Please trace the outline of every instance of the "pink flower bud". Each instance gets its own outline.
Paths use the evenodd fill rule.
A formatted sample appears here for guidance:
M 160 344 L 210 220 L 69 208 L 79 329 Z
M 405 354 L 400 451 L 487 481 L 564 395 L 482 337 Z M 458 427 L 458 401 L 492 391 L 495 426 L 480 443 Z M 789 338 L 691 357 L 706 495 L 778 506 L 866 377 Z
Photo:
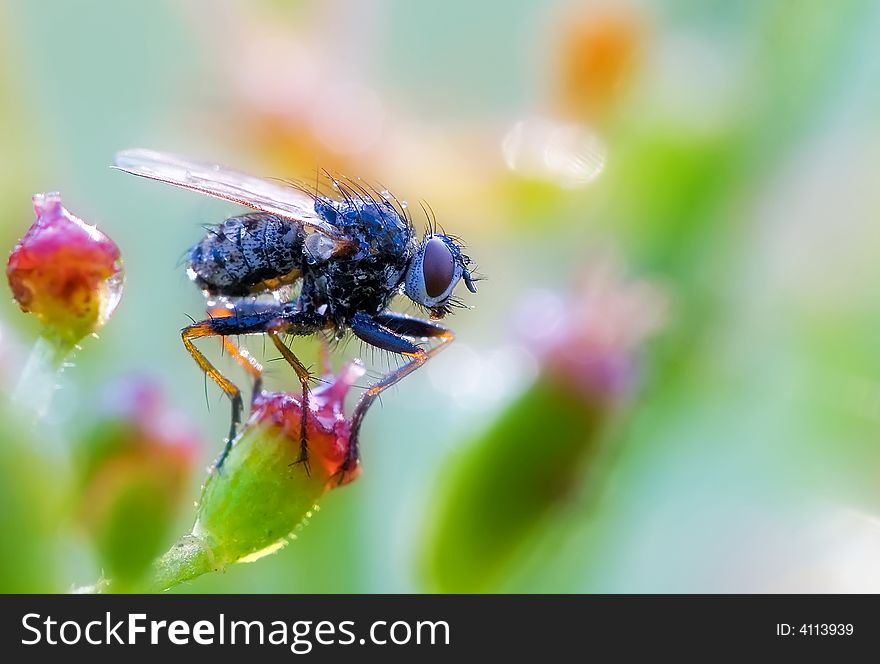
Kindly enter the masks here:
M 106 323 L 120 300 L 124 279 L 119 249 L 113 241 L 104 234 L 73 215 L 63 207 L 58 192 L 33 195 L 37 220 L 12 251 L 7 264 L 7 277 L 15 299 L 23 310 L 37 316 L 49 333 L 70 344 L 74 344 Z
M 630 394 L 637 384 L 639 359 L 638 354 L 645 340 L 656 334 L 665 324 L 668 307 L 667 295 L 655 282 L 629 279 L 616 259 L 609 257 L 598 261 L 582 275 L 574 289 L 567 293 L 544 291 L 531 294 L 522 305 L 517 326 L 521 335 L 536 352 L 545 375 L 575 387 L 589 400 L 615 401 Z
M 356 380 L 363 375 L 363 368 L 360 364 L 350 363 L 330 382 L 322 384 L 311 391 L 309 399 L 310 415 L 307 420 L 307 435 L 311 473 L 328 478 L 328 489 L 353 481 L 360 474 L 360 466 L 356 465 L 343 475 L 339 474 L 349 447 L 350 424 L 344 412 L 344 403 L 347 393 Z M 280 429 L 296 451 L 300 436 L 301 416 L 301 396 L 300 392 L 292 393 L 265 392 L 255 398 L 247 427 L 275 427 Z

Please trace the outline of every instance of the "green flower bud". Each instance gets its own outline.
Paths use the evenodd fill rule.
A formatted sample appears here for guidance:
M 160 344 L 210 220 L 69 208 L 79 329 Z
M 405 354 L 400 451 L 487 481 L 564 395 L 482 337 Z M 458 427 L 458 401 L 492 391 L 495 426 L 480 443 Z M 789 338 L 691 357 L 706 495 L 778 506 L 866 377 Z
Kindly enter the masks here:
M 262 393 L 255 398 L 249 419 L 220 469 L 213 470 L 203 487 L 192 532 L 180 540 L 176 546 L 158 561 L 152 590 L 163 590 L 190 578 L 240 562 L 252 562 L 281 548 L 304 526 L 318 509 L 318 501 L 327 491 L 352 481 L 360 473 L 358 464 L 342 472 L 349 446 L 350 424 L 344 413 L 344 400 L 349 389 L 365 371 L 360 363 L 351 363 L 342 369 L 338 376 L 310 392 L 307 422 L 308 463 L 301 462 L 300 431 L 302 410 L 300 393 Z
M 498 589 L 512 573 L 540 531 L 571 499 L 601 454 L 606 430 L 637 387 L 638 352 L 644 339 L 658 330 L 665 314 L 665 298 L 653 284 L 625 281 L 616 266 L 604 263 L 590 271 L 573 294 L 541 293 L 529 300 L 523 329 L 530 347 L 537 350 L 540 371 L 537 379 L 468 445 L 448 470 L 437 503 L 437 510 L 423 560 L 431 587 L 446 592 L 484 592 Z
M 132 587 L 149 568 L 152 561 L 167 544 L 167 538 L 177 516 L 201 446 L 193 430 L 184 419 L 169 410 L 156 386 L 143 379 L 129 379 L 113 384 L 103 397 L 100 419 L 77 440 L 76 453 L 80 521 L 94 544 L 104 575 L 113 580 L 113 590 L 118 591 Z

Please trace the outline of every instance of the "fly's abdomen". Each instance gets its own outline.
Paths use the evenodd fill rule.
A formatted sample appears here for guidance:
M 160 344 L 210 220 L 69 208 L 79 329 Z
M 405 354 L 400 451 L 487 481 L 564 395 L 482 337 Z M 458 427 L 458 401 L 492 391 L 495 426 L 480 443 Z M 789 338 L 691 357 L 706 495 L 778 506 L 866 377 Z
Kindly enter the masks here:
M 204 291 L 212 295 L 241 296 L 275 287 L 297 279 L 302 265 L 305 233 L 301 226 L 292 221 L 266 213 L 254 213 L 229 218 L 222 223 L 210 228 L 207 235 L 190 251 L 188 273 L 194 282 Z

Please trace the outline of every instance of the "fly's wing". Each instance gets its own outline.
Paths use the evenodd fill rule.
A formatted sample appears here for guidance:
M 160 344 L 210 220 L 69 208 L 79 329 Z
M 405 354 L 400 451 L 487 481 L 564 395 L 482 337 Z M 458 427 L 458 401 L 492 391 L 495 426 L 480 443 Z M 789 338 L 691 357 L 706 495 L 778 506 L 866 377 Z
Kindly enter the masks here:
M 333 242 L 329 254 L 334 255 L 347 251 L 353 242 L 336 227 L 320 218 L 314 210 L 314 199 L 304 192 L 292 186 L 239 172 L 219 165 L 194 161 L 174 154 L 142 149 L 132 149 L 117 153 L 114 159 L 113 168 L 138 176 L 158 181 L 283 217 L 303 225 L 307 231 L 315 231 Z M 325 252 L 329 243 L 323 242 Z

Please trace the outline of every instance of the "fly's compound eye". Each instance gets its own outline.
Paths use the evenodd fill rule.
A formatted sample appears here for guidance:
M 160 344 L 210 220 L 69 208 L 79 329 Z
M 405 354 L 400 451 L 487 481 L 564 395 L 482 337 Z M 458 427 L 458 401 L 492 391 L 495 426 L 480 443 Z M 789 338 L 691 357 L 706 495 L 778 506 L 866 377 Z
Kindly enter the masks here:
M 456 285 L 463 276 L 469 281 L 470 276 L 466 269 L 466 261 L 454 241 L 443 235 L 434 235 L 426 237 L 408 268 L 405 284 L 405 291 L 408 297 L 420 305 L 433 309 L 439 315 L 449 312 L 446 307 Z
M 447 245 L 442 239 L 435 237 L 426 242 L 423 250 L 422 261 L 422 274 L 425 292 L 429 298 L 440 298 L 454 285 L 453 280 L 456 276 L 454 258 Z

